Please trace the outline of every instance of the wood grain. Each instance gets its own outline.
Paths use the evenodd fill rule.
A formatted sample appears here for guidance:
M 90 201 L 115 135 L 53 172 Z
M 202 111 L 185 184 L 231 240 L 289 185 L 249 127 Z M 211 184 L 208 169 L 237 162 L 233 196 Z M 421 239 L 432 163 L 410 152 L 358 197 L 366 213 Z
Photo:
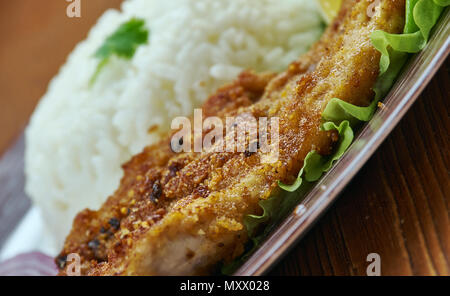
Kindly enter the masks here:
M 447 61 L 410 112 L 375 155 L 342 194 L 339 200 L 323 218 L 270 274 L 275 275 L 366 275 L 366 256 L 373 252 L 381 255 L 382 275 L 450 275 L 450 246 L 449 211 L 450 183 L 449 176 L 450 160 L 449 129 L 450 62 Z M 84 37 L 98 16 L 108 7 L 118 7 L 120 0 L 96 0 L 82 1 L 82 19 L 69 19 L 65 14 L 67 2 L 60 0 L 41 1 L 18 0 L 0 2 L 0 33 L 2 40 L 0 47 L 0 90 L 0 154 L 6 150 L 20 134 L 37 102 L 44 92 L 50 79 L 56 72 L 76 43 Z M 9 217 L 10 224 L 0 227 L 0 245 L 15 222 L 30 204 L 21 194 L 7 194 L 8 200 L 0 202 L 0 220 L 15 211 L 16 217 Z M 8 159 L 8 170 L 0 175 L 0 184 L 10 184 L 11 187 L 1 187 L 2 192 L 23 190 L 23 177 L 11 180 L 21 169 L 21 160 L 12 154 L 0 160 L 5 168 L 4 159 Z M 14 150 L 19 155 L 24 143 L 20 141 Z

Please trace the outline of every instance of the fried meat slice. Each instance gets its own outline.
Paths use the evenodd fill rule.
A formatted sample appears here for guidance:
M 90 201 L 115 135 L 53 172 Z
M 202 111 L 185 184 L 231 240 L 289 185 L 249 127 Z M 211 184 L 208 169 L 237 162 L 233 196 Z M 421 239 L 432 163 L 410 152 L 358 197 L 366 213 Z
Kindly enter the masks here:
M 255 153 L 230 152 L 226 153 L 214 153 L 214 146 L 201 153 L 175 153 L 170 150 L 170 137 L 156 145 L 148 147 L 124 166 L 124 177 L 119 188 L 98 211 L 85 210 L 76 217 L 72 230 L 57 261 L 61 269 L 61 274 L 65 274 L 64 258 L 70 253 L 81 254 L 83 275 L 198 275 L 211 273 L 220 262 L 229 262 L 241 254 L 248 239 L 243 220 L 247 214 L 260 214 L 259 200 L 266 199 L 277 189 L 278 180 L 288 183 L 293 181 L 298 173 L 308 152 L 314 149 L 322 154 L 330 153 L 336 138 L 333 132 L 321 131 L 321 114 L 329 100 L 336 97 L 356 105 L 367 106 L 374 96 L 372 88 L 378 75 L 380 55 L 371 44 L 369 35 L 375 30 L 380 29 L 392 33 L 400 33 L 404 23 L 405 0 L 382 0 L 372 18 L 367 14 L 373 2 L 366 0 L 346 0 L 338 17 L 311 51 L 290 66 L 288 70 L 269 81 L 271 75 L 259 76 L 246 71 L 232 84 L 221 89 L 206 102 L 203 108 L 204 114 L 221 117 L 250 115 L 254 118 L 266 117 L 279 119 L 279 145 L 278 156 L 274 162 L 262 161 L 274 155 L 259 150 Z

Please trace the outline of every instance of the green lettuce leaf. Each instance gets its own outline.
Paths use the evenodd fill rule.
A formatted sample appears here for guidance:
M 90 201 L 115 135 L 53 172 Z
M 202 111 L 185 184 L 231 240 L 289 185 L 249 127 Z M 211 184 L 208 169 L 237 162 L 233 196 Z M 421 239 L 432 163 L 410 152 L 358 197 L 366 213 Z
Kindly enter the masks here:
M 374 47 L 381 53 L 380 64 L 380 73 L 374 87 L 375 99 L 368 107 L 360 107 L 352 105 L 336 98 L 330 101 L 323 113 L 324 119 L 336 122 L 341 118 L 348 120 L 354 125 L 359 121 L 366 121 L 370 120 L 376 110 L 377 104 L 388 92 L 395 82 L 398 75 L 409 57 L 409 53 L 416 53 L 422 50 L 427 44 L 431 30 L 437 22 L 445 6 L 450 6 L 450 0 L 408 0 L 406 3 L 406 17 L 404 30 L 404 34 L 391 34 L 378 30 L 373 32 L 371 36 L 371 40 Z
M 406 16 L 404 34 L 391 34 L 381 31 L 374 31 L 371 36 L 372 44 L 381 54 L 379 75 L 374 87 L 375 98 L 369 106 L 365 107 L 356 106 L 336 98 L 331 99 L 322 113 L 323 122 L 322 130 L 337 130 L 339 134 L 339 140 L 331 156 L 323 156 L 312 150 L 305 158 L 303 166 L 293 184 L 289 185 L 279 182 L 279 189 L 275 191 L 269 199 L 260 201 L 259 204 L 263 211 L 262 215 L 249 215 L 243 220 L 251 240 L 244 255 L 222 268 L 222 274 L 231 274 L 247 259 L 264 239 L 277 225 L 303 198 L 308 191 L 313 187 L 315 182 L 326 172 L 330 170 L 335 162 L 341 158 L 353 141 L 354 133 L 352 128 L 361 122 L 366 122 L 370 120 L 375 112 L 378 102 L 385 96 L 392 86 L 411 53 L 417 53 L 426 46 L 431 30 L 437 22 L 444 8 L 450 5 L 450 0 L 406 0 Z
M 377 105 L 377 103 L 375 99 L 369 106 L 365 107 L 361 107 L 353 105 L 337 98 L 332 98 L 329 102 L 324 110 L 322 114 L 322 118 L 327 121 L 338 123 L 344 120 L 348 121 L 352 127 L 356 126 L 359 122 L 364 121 L 364 122 L 369 121 L 372 117 Z
M 380 100 L 386 95 L 394 83 L 397 76 L 408 58 L 410 53 L 416 53 L 422 50 L 427 44 L 431 30 L 437 22 L 445 6 L 450 5 L 450 0 L 408 0 L 406 4 L 406 20 L 403 34 L 390 34 L 379 30 L 372 32 L 371 39 L 373 45 L 381 53 L 379 78 L 374 88 L 376 95 L 375 99 Z
M 95 52 L 94 57 L 98 58 L 100 61 L 90 81 L 90 85 L 92 85 L 102 70 L 107 64 L 112 56 L 116 56 L 124 59 L 129 60 L 133 57 L 136 51 L 139 46 L 148 42 L 148 31 L 145 27 L 145 21 L 137 18 L 132 18 L 131 20 L 119 26 L 117 30 L 107 38 L 100 48 Z
M 286 185 L 279 181 L 279 187 L 288 192 L 295 192 L 302 185 L 303 179 L 303 173 L 305 174 L 304 178 L 309 182 L 317 181 L 324 173 L 329 171 L 334 163 L 336 161 L 341 158 L 353 141 L 354 135 L 352 128 L 350 126 L 349 121 L 345 120 L 338 126 L 332 122 L 325 122 L 321 128 L 326 131 L 337 130 L 339 134 L 339 139 L 336 148 L 331 156 L 323 156 L 315 151 L 311 151 L 305 158 L 303 167 L 300 171 L 296 180 L 293 185 Z

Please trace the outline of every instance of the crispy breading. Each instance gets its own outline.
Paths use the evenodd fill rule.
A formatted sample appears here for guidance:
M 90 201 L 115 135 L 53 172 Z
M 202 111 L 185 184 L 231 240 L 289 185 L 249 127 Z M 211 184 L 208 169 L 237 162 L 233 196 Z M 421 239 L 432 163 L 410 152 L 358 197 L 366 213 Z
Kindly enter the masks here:
M 329 100 L 336 97 L 348 102 L 362 106 L 368 105 L 374 95 L 372 88 L 378 75 L 380 54 L 371 44 L 369 36 L 372 31 L 379 29 L 394 33 L 400 33 L 404 23 L 405 0 L 382 0 L 374 16 L 369 17 L 367 13 L 371 0 L 346 0 L 336 20 L 329 27 L 322 38 L 308 53 L 292 64 L 287 71 L 274 77 L 270 74 L 261 75 L 245 72 L 233 83 L 219 90 L 203 105 L 204 116 L 217 116 L 221 118 L 245 114 L 255 117 L 279 118 L 279 156 L 276 162 L 270 164 L 261 160 L 267 155 L 261 151 L 254 153 L 213 153 L 214 146 L 201 153 L 174 153 L 170 146 L 170 137 L 156 145 L 148 147 L 124 166 L 124 177 L 119 188 L 98 211 L 85 210 L 76 217 L 72 230 L 57 261 L 61 268 L 61 274 L 65 274 L 64 259 L 68 253 L 81 254 L 83 275 L 198 275 L 212 273 L 219 262 L 229 262 L 241 254 L 248 239 L 243 220 L 247 214 L 260 214 L 259 200 L 266 199 L 277 189 L 277 181 L 292 182 L 299 171 L 308 152 L 315 150 L 322 154 L 330 154 L 335 140 L 334 133 L 321 131 L 321 114 Z

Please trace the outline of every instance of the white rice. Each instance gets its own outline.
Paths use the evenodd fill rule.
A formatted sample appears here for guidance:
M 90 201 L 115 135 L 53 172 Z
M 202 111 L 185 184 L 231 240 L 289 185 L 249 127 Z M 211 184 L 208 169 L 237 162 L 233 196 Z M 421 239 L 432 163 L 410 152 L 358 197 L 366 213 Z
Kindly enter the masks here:
M 145 146 L 156 142 L 164 132 L 168 130 L 174 116 L 189 115 L 218 87 L 231 80 L 242 70 L 248 68 L 258 70 L 281 70 L 302 53 L 318 38 L 322 30 L 321 19 L 313 0 L 130 0 L 123 3 L 122 11 L 108 10 L 99 20 L 86 39 L 77 46 L 52 82 L 33 115 L 26 133 L 26 190 L 45 218 L 45 222 L 54 235 L 56 249 L 60 247 L 69 231 L 75 214 L 85 208 L 97 209 L 118 186 L 122 174 L 121 165 Z M 114 58 L 104 69 L 93 86 L 89 88 L 89 81 L 99 61 L 92 57 L 107 36 L 133 17 L 143 18 L 150 33 L 148 45 L 140 46 L 130 62 Z M 148 129 L 156 125 L 158 129 L 149 134 Z

